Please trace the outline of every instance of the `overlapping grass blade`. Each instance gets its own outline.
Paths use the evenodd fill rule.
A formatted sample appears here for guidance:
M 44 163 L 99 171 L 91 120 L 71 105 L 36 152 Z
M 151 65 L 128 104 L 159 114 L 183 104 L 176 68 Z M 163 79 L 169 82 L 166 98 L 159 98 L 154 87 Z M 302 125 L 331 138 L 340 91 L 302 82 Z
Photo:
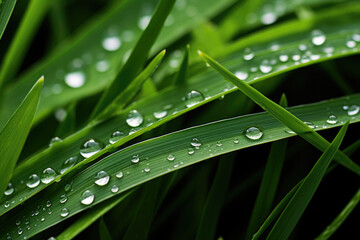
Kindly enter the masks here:
M 100 240 L 112 240 L 112 238 L 108 228 L 106 225 L 106 224 L 103 219 L 104 218 L 101 218 L 99 224 L 99 228 Z
M 271 231 L 266 239 L 287 240 L 306 208 L 319 185 L 321 180 L 325 173 L 332 159 L 335 155 L 345 135 L 349 122 L 347 122 L 340 130 L 334 140 L 331 144 L 322 155 L 294 194 L 294 195 L 286 207 Z
M 1 39 L 7 25 L 14 8 L 16 3 L 16 0 L 4 0 L 0 1 L 0 39 Z M 0 82 L 1 84 L 1 80 Z
M 18 108 L 1 131 L 0 134 L 0 157 L 1 155 L 0 164 L 0 173 L 1 177 L 0 184 L 0 192 L 2 193 L 6 188 L 13 173 L 14 168 L 24 145 L 27 137 L 32 125 L 33 118 L 35 114 L 38 104 L 41 91 L 43 84 L 44 79 L 42 76 L 35 84 Z M 10 194 L 14 191 L 14 187 L 13 187 L 10 182 L 8 191 L 11 191 L 6 195 Z M 1 193 L 0 198 L 3 197 Z

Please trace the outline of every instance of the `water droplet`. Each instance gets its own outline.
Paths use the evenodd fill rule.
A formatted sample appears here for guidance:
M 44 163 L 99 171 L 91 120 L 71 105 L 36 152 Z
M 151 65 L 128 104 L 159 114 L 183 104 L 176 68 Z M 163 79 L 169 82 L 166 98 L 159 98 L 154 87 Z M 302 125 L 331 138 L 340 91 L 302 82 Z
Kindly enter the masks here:
M 352 39 L 357 42 L 360 42 L 360 34 L 356 33 L 354 35 L 353 33 Z
M 117 173 L 116 176 L 116 177 L 120 179 L 121 178 L 123 177 L 123 172 L 121 171 Z
M 81 150 L 80 148 L 80 153 L 83 157 L 88 158 L 92 156 L 98 152 L 103 148 L 103 144 L 99 141 L 97 141 L 94 139 L 89 139 L 83 144 L 82 145 Z
M 273 23 L 277 20 L 277 17 L 274 12 L 268 12 L 264 14 L 261 17 L 261 22 L 266 25 L 269 25 Z
M 115 193 L 118 192 L 119 189 L 117 185 L 113 185 L 111 188 L 111 192 Z
M 9 183 L 5 191 L 4 192 L 5 195 L 7 196 L 11 195 L 14 191 L 14 186 L 13 188 L 12 183 Z
M 193 90 L 188 93 L 187 94 L 185 99 L 185 103 L 186 107 L 191 107 L 195 105 L 204 100 L 204 97 L 202 93 L 198 91 L 194 90 Z
M 249 139 L 253 140 L 257 140 L 261 138 L 263 135 L 263 133 L 259 128 L 255 127 L 250 127 L 245 130 L 245 136 Z
M 279 56 L 279 60 L 282 62 L 287 62 L 289 58 L 288 55 L 283 54 Z
M 300 52 L 301 51 L 305 51 L 307 48 L 308 47 L 304 44 L 300 44 L 299 47 Z
M 138 27 L 143 30 L 145 30 L 145 29 L 148 25 L 151 19 L 151 16 L 147 16 L 149 15 L 145 16 L 144 16 L 139 19 L 138 23 Z
M 61 168 L 60 173 L 62 174 L 70 169 L 76 164 L 78 160 L 78 156 L 73 156 L 75 157 L 70 157 L 69 159 L 65 160 Z
M 272 71 L 272 67 L 267 60 L 266 60 L 262 62 L 259 68 L 260 68 L 260 71 L 265 74 L 270 72 Z
M 338 121 L 337 117 L 334 115 L 329 115 L 327 120 L 326 121 L 327 123 L 332 124 L 336 124 Z
M 109 141 L 112 145 L 113 144 L 118 141 L 126 135 L 122 132 L 120 131 L 116 131 L 112 133 L 109 139 Z
M 235 144 L 238 144 L 239 143 L 239 139 L 237 138 L 235 138 L 234 141 Z
M 65 109 L 61 108 L 60 108 L 56 110 L 54 115 L 55 115 L 56 120 L 60 121 L 58 122 L 63 122 L 65 119 L 67 115 L 67 113 Z
M 147 173 L 150 172 L 151 169 L 148 167 L 147 167 L 143 170 Z
M 68 198 L 67 198 L 66 194 L 64 194 L 60 196 L 60 203 L 62 203 L 62 204 L 66 202 L 67 202 Z
M 18 221 L 17 219 L 15 223 L 18 227 L 21 223 L 21 220 L 18 219 Z
M 55 137 L 51 139 L 49 145 L 49 147 L 53 146 L 53 145 L 62 141 L 62 139 L 58 137 Z
M 248 77 L 248 73 L 244 72 L 238 71 L 236 72 L 235 73 L 236 77 L 237 77 L 241 80 L 246 80 Z
M 98 172 L 95 178 L 95 184 L 97 184 L 99 186 L 103 186 L 107 184 L 109 182 L 110 178 L 110 177 L 107 172 L 103 171 L 99 171 L 101 172 Z
M 19 228 L 18 230 L 18 234 L 21 235 L 23 232 L 22 228 Z
M 140 126 L 143 122 L 143 116 L 136 110 L 131 110 L 128 115 L 126 121 L 128 125 L 132 127 L 136 127 Z
M 7 200 L 4 204 L 4 207 L 7 208 L 10 206 L 9 200 L 8 202 Z
M 311 122 L 305 121 L 304 123 L 308 126 L 313 129 L 315 128 L 315 125 Z
M 350 40 L 346 42 L 346 46 L 349 48 L 353 48 L 356 47 L 356 42 L 351 40 Z
M 81 197 L 81 203 L 85 205 L 90 205 L 94 200 L 94 194 L 89 190 L 85 190 L 87 191 L 84 191 Z
M 40 179 L 38 175 L 37 174 L 34 174 L 30 175 L 26 184 L 29 188 L 33 188 L 37 187 L 40 183 Z
M 119 37 L 115 36 L 111 36 L 104 39 L 103 38 L 102 44 L 103 48 L 108 51 L 115 51 L 119 49 L 121 45 L 121 41 Z
M 65 82 L 69 87 L 74 88 L 79 88 L 83 86 L 85 82 L 85 77 L 84 73 L 79 71 L 80 72 L 72 72 L 65 75 Z
M 163 111 L 158 111 L 153 113 L 153 114 L 156 119 L 160 119 L 166 116 L 167 115 L 167 111 L 165 110 L 161 110 Z
M 192 146 L 196 148 L 197 149 L 199 149 L 202 144 L 202 142 L 197 138 L 193 138 L 190 143 L 191 145 Z
M 56 240 L 56 238 L 55 237 L 52 237 L 48 238 L 48 240 Z
M 46 204 L 47 207 L 50 207 L 51 205 L 51 201 L 49 199 Z
M 72 185 L 72 181 L 71 183 L 66 184 L 64 188 L 65 191 L 67 192 L 71 189 Z
M 318 30 L 313 30 L 311 34 L 312 34 L 312 43 L 317 46 L 319 46 L 325 43 L 326 39 L 326 37 L 324 33 L 322 31 Z
M 195 152 L 193 148 L 189 148 L 188 150 L 188 154 L 191 155 L 195 153 Z
M 131 162 L 135 164 L 139 162 L 140 160 L 140 158 L 138 154 L 135 155 L 134 154 L 131 160 Z
M 221 147 L 223 145 L 221 141 L 219 141 L 215 144 L 219 147 Z
M 54 180 L 57 174 L 56 173 L 52 168 L 48 168 L 44 169 L 41 175 L 41 182 L 45 184 L 47 184 Z
M 356 105 L 354 105 L 350 106 L 347 110 L 347 114 L 350 116 L 353 116 L 359 113 L 360 107 Z
M 61 209 L 60 215 L 61 217 L 65 217 L 69 215 L 69 210 L 66 208 L 62 208 L 64 209 Z
M 97 62 L 95 66 L 96 70 L 99 72 L 105 72 L 109 69 L 110 65 L 109 65 L 108 61 L 103 60 L 98 62 Z
M 292 56 L 292 59 L 295 61 L 299 61 L 301 57 L 299 56 L 301 55 L 296 54 Z
M 174 161 L 175 160 L 175 156 L 173 154 L 169 154 L 167 158 L 169 161 Z
M 246 48 L 244 51 L 244 54 L 243 59 L 247 61 L 252 60 L 255 56 L 254 52 L 252 52 L 250 48 Z

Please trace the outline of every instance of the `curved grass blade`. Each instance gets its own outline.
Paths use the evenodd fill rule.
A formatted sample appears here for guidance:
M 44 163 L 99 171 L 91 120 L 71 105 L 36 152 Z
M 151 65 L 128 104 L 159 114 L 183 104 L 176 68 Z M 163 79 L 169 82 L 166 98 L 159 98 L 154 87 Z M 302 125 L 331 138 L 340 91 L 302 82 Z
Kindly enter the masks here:
M 236 150 L 290 137 L 296 135 L 285 132 L 287 128 L 270 115 L 266 113 L 259 113 L 220 121 L 184 130 L 146 141 L 123 149 L 103 159 L 75 176 L 63 176 L 61 182 L 53 184 L 46 189 L 47 185 L 41 183 L 36 189 L 21 189 L 21 184 L 14 185 L 18 189 L 17 195 L 9 196 L 3 200 L 11 203 L 12 199 L 16 201 L 15 205 L 10 204 L 9 208 L 0 208 L 2 214 L 20 203 L 19 198 L 37 195 L 27 200 L 21 208 L 14 209 L 0 219 L 0 229 L 6 229 L 13 238 L 18 237 L 17 231 L 16 220 L 23 217 L 30 217 L 36 206 L 45 206 L 47 200 L 52 202 L 52 214 L 42 226 L 32 227 L 42 216 L 35 216 L 31 218 L 31 229 L 25 233 L 27 237 L 31 236 L 88 208 L 80 203 L 80 197 L 86 189 L 94 193 L 95 198 L 92 206 L 114 196 L 110 189 L 115 183 L 119 188 L 118 194 L 145 182 L 150 180 L 204 160 Z M 318 126 L 317 130 L 326 129 L 341 125 L 350 117 L 346 113 L 341 115 L 343 103 L 349 100 L 348 97 L 330 101 L 290 108 L 289 111 L 302 119 L 312 116 L 315 118 L 308 119 Z M 254 125 L 262 129 L 263 136 L 257 140 L 248 139 L 244 134 L 244 130 Z M 94 184 L 94 179 L 99 171 L 106 171 L 110 177 L 110 181 L 106 186 L 100 187 Z M 62 189 L 72 179 L 72 191 L 67 192 L 68 200 L 65 204 L 60 204 L 58 199 L 61 194 L 65 193 Z M 325 126 L 328 112 L 328 108 L 336 113 L 339 120 L 337 124 Z M 187 152 L 191 146 L 191 141 L 196 136 L 202 143 L 199 150 L 194 149 L 194 155 Z M 50 166 L 57 171 L 61 166 L 53 166 L 48 162 L 44 162 L 38 169 L 44 169 Z M 60 210 L 65 207 L 69 209 L 69 215 L 64 218 L 60 216 Z M 132 163 L 131 159 L 138 153 L 140 160 L 137 164 Z M 360 115 L 356 115 L 350 122 L 360 122 Z M 352 97 L 353 101 L 360 101 L 360 94 Z M 18 178 L 19 183 L 28 174 L 25 173 Z M 169 153 L 176 158 L 172 161 L 168 161 Z M 115 175 L 122 171 L 123 177 L 119 179 Z M 222 141 L 222 147 L 217 146 L 218 141 Z M 150 172 L 142 171 L 146 168 L 150 168 Z M 20 224 L 21 229 L 26 225 Z M 101 132 L 104 130 L 95 128 Z M 67 149 L 72 145 L 66 145 Z M 59 152 L 54 150 L 54 154 Z
M 32 124 L 33 118 L 35 114 L 38 104 L 41 91 L 43 84 L 44 79 L 42 76 L 35 84 L 16 111 L 14 113 L 0 133 L 0 174 L 1 178 L 0 183 L 0 192 L 3 193 L 6 188 L 13 173 L 14 168 L 24 145 Z M 13 194 L 14 189 L 10 182 L 8 191 L 5 195 Z M 0 197 L 2 197 L 1 193 Z
M 14 8 L 16 3 L 16 0 L 4 0 L 0 1 L 0 39 L 1 39 L 7 25 Z M 0 82 L 1 84 L 1 80 Z
M 331 144 L 322 155 L 310 172 L 305 178 L 286 207 L 271 231 L 266 239 L 286 240 L 289 236 L 303 213 L 319 185 L 321 180 L 325 173 L 332 159 L 335 155 L 345 135 L 349 122 L 346 122 L 337 135 L 334 140 Z
M 227 80 L 238 87 L 238 89 L 250 98 L 261 107 L 272 115 L 282 123 L 317 148 L 323 152 L 330 144 L 327 140 L 317 133 L 310 127 L 298 118 L 290 113 L 280 106 L 271 100 L 266 97 L 261 93 L 247 83 L 241 80 L 228 70 L 226 69 L 217 62 L 205 54 L 199 51 L 199 55 L 209 64 L 217 71 Z M 338 151 L 335 156 L 335 160 L 340 164 L 357 174 L 360 175 L 360 167 L 349 158 L 342 152 Z

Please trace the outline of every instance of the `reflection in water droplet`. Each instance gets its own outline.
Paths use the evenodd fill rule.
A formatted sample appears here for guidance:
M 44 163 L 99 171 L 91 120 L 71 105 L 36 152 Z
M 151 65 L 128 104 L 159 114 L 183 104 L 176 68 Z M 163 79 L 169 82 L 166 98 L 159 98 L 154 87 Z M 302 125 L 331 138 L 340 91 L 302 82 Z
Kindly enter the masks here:
M 102 41 L 102 45 L 105 50 L 110 51 L 115 51 L 119 49 L 121 45 L 121 39 L 116 36 L 111 36 L 106 38 Z
M 102 186 L 106 185 L 109 181 L 110 180 L 110 176 L 104 171 L 99 171 L 101 172 L 98 172 L 95 178 L 95 184 L 99 185 L 97 186 Z
M 249 139 L 253 140 L 257 140 L 261 138 L 263 135 L 263 133 L 259 128 L 255 127 L 250 127 L 245 130 L 245 136 Z
M 111 188 L 111 192 L 115 193 L 118 192 L 119 188 L 115 185 L 114 184 Z
M 41 175 L 41 182 L 45 184 L 47 184 L 54 180 L 57 174 L 56 173 L 52 168 L 48 168 L 44 169 Z
M 11 195 L 14 191 L 14 186 L 13 188 L 12 183 L 8 183 L 8 185 L 5 191 L 4 192 L 5 195 L 7 196 Z
M 112 133 L 109 139 L 109 141 L 112 145 L 113 144 L 118 141 L 126 135 L 122 132 L 120 131 L 116 131 Z
M 244 72 L 238 71 L 236 72 L 235 73 L 236 77 L 237 77 L 241 80 L 246 80 L 248 77 L 248 73 Z
M 61 209 L 60 215 L 61 217 L 65 217 L 69 215 L 69 210 L 66 208 L 62 208 L 64 209 Z
M 144 16 L 139 19 L 138 23 L 138 27 L 143 30 L 147 27 L 151 19 L 151 16 L 147 16 L 149 15 L 145 16 Z
M 34 174 L 30 175 L 26 184 L 29 188 L 33 188 L 37 187 L 40 183 L 40 179 L 38 175 L 37 174 Z
M 76 164 L 78 160 L 78 156 L 73 156 L 75 157 L 70 157 L 69 159 L 65 160 L 61 168 L 60 173 L 62 174 L 70 169 Z
M 136 110 L 131 110 L 128 115 L 126 121 L 128 125 L 132 127 L 136 127 L 140 126 L 143 122 L 143 116 Z
M 94 200 L 94 195 L 90 190 L 86 190 L 86 192 L 85 190 L 81 196 L 81 203 L 85 205 L 90 205 Z
M 97 141 L 94 139 L 90 139 L 88 140 L 82 144 L 82 146 L 80 150 L 80 153 L 83 157 L 88 158 L 92 156 L 98 152 L 103 148 L 103 144 L 99 141 Z
M 347 110 L 347 114 L 350 116 L 353 116 L 359 113 L 360 107 L 356 105 L 354 105 L 350 106 Z
M 49 147 L 50 147 L 57 143 L 62 141 L 62 139 L 58 137 L 55 137 L 50 140 Z
M 313 30 L 312 33 L 312 43 L 317 46 L 319 46 L 325 43 L 326 39 L 326 37 L 324 33 L 322 31 L 318 30 Z
M 334 115 L 329 115 L 327 120 L 326 121 L 327 123 L 332 124 L 336 124 L 338 121 L 337 117 Z
M 117 173 L 116 176 L 116 177 L 120 179 L 121 178 L 123 177 L 123 172 L 121 171 Z
M 80 72 L 75 72 L 69 73 L 65 75 L 65 82 L 69 87 L 74 88 L 78 88 L 82 87 L 85 83 L 85 77 L 84 73 L 79 71 Z
M 194 90 L 193 90 L 188 93 L 187 94 L 185 99 L 185 103 L 186 107 L 191 107 L 195 105 L 204 100 L 204 97 L 202 93 L 198 91 Z
M 169 154 L 167 158 L 169 161 L 174 161 L 175 160 L 175 156 L 173 154 Z

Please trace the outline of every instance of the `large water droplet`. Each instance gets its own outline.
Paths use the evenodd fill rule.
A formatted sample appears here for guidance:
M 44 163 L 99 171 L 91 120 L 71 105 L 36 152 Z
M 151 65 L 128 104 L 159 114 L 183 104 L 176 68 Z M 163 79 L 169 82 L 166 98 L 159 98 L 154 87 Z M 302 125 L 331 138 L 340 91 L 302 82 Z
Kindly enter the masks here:
M 99 185 L 97 186 L 102 186 L 106 185 L 109 181 L 110 180 L 110 176 L 105 171 L 102 171 L 98 172 L 95 178 L 95 184 Z
M 131 110 L 128 115 L 126 121 L 128 125 L 132 127 L 136 127 L 140 126 L 143 122 L 143 116 L 136 110 Z
M 26 184 L 29 188 L 33 188 L 37 187 L 40 183 L 40 178 L 37 174 L 33 174 L 31 175 L 30 175 Z
M 66 194 L 64 194 L 60 196 L 60 203 L 62 203 L 62 204 L 66 202 L 67 202 L 68 198 L 67 198 Z
M 61 209 L 60 215 L 61 217 L 65 217 L 69 215 L 69 210 L 66 208 L 62 208 L 64 209 Z
M 119 189 L 117 185 L 113 185 L 111 188 L 111 192 L 115 193 L 118 192 Z
M 51 139 L 49 145 L 49 147 L 53 146 L 53 145 L 62 141 L 62 139 L 58 137 L 55 137 Z
M 122 132 L 120 131 L 116 131 L 112 133 L 109 139 L 109 141 L 112 145 L 113 144 L 118 141 L 126 135 Z
M 135 155 L 134 154 L 131 160 L 131 162 L 136 164 L 137 163 L 140 161 L 140 158 L 138 154 Z
M 151 16 L 147 16 L 149 15 L 145 16 L 144 16 L 139 19 L 138 23 L 138 27 L 143 30 L 147 27 L 151 19 Z
M 11 195 L 14 191 L 14 187 L 13 187 L 12 183 L 9 183 L 5 191 L 4 192 L 5 195 L 7 196 Z
M 100 151 L 103 148 L 103 144 L 99 141 L 94 140 L 96 139 L 89 139 L 83 144 L 80 150 L 80 153 L 83 157 L 88 158 Z
M 263 135 L 263 133 L 259 128 L 255 127 L 250 127 L 245 130 L 245 136 L 249 139 L 253 140 L 257 140 L 261 138 Z
M 90 190 L 86 190 L 86 192 L 85 190 L 81 196 L 81 203 L 85 205 L 90 205 L 94 200 L 94 195 Z
M 60 173 L 62 174 L 70 169 L 76 164 L 78 160 L 78 156 L 73 156 L 75 157 L 70 157 L 69 159 L 65 160 L 61 168 Z
M 313 30 L 311 34 L 312 34 L 312 43 L 317 46 L 319 46 L 325 43 L 326 39 L 326 37 L 324 33 L 322 31 L 318 30 Z
M 80 72 L 72 72 L 65 75 L 65 83 L 70 87 L 75 88 L 79 88 L 83 86 L 85 82 L 85 77 L 84 73 L 79 71 Z
M 54 180 L 57 174 L 56 174 L 55 170 L 54 170 L 51 168 L 48 168 L 44 169 L 41 175 L 41 182 L 45 184 L 47 184 Z
M 335 124 L 339 121 L 338 120 L 336 116 L 332 114 L 333 115 L 329 115 L 327 120 L 325 121 L 330 124 Z
M 347 110 L 347 114 L 350 116 L 353 116 L 359 113 L 360 107 L 356 105 L 354 105 L 350 106 Z
M 175 160 L 175 156 L 173 154 L 169 154 L 167 158 L 169 161 L 174 161 Z
M 192 146 L 196 148 L 197 149 L 199 149 L 202 144 L 202 142 L 197 138 L 193 138 L 190 143 L 191 145 Z
M 192 90 L 186 95 L 185 102 L 186 107 L 191 107 L 195 105 L 204 100 L 204 97 L 202 93 L 198 91 L 194 90 Z
M 115 36 L 111 36 L 104 39 L 103 38 L 102 44 L 103 48 L 108 51 L 115 51 L 119 49 L 121 45 L 121 41 L 119 37 Z
M 351 40 L 350 40 L 346 42 L 346 46 L 349 48 L 353 48 L 356 47 L 356 42 Z

